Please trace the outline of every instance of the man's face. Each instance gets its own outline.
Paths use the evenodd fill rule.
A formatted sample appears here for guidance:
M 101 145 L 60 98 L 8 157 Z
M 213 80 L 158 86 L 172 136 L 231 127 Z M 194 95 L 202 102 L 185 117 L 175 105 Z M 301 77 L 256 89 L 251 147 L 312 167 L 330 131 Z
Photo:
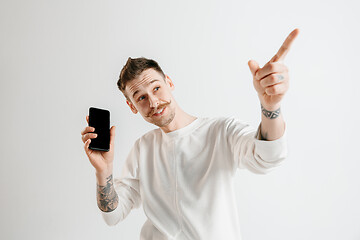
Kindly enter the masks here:
M 135 114 L 139 112 L 147 122 L 154 124 L 160 127 L 163 127 L 169 124 L 174 119 L 175 115 L 175 105 L 171 91 L 175 88 L 170 78 L 166 74 L 166 83 L 160 73 L 153 69 L 148 69 L 143 71 L 139 77 L 131 81 L 126 85 L 125 92 L 130 100 L 129 102 L 127 99 L 127 103 Z

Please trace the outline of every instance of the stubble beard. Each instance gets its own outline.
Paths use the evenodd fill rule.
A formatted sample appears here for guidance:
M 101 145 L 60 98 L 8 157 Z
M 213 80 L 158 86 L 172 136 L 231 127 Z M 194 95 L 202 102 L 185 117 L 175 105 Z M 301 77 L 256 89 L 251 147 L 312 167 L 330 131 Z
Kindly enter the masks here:
M 175 111 L 167 106 L 166 109 L 168 111 L 170 111 L 167 118 L 161 118 L 157 120 L 153 120 L 153 124 L 159 127 L 163 127 L 168 125 L 172 122 L 175 117 Z
M 158 119 L 153 119 L 152 116 L 153 112 L 151 113 L 149 113 L 151 123 L 159 127 L 163 127 L 166 126 L 172 122 L 175 117 L 175 109 L 173 109 L 173 107 L 171 103 L 172 102 L 171 99 L 164 104 L 164 105 L 157 107 L 156 111 L 159 109 L 163 108 L 167 108 L 164 110 L 169 112 L 165 114 L 169 116 L 166 117 L 161 117 Z

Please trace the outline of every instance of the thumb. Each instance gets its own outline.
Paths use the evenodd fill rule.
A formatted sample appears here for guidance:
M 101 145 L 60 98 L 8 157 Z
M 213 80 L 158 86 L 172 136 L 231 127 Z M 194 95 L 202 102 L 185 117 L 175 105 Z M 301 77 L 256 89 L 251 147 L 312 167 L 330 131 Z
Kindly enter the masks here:
M 255 76 L 256 73 L 259 68 L 259 64 L 254 60 L 249 60 L 248 63 L 248 65 L 253 76 Z
M 112 126 L 110 130 L 110 144 L 113 145 L 114 144 L 115 136 L 115 126 Z

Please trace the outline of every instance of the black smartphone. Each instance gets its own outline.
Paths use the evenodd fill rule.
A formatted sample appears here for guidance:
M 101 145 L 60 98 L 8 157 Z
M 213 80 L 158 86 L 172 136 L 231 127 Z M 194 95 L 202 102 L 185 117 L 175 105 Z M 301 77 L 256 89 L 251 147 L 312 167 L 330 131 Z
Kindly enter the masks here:
M 110 111 L 103 109 L 93 107 L 89 107 L 89 126 L 94 127 L 95 129 L 94 133 L 96 133 L 97 137 L 91 139 L 91 143 L 89 145 L 89 149 L 93 150 L 104 151 L 109 151 L 110 149 Z

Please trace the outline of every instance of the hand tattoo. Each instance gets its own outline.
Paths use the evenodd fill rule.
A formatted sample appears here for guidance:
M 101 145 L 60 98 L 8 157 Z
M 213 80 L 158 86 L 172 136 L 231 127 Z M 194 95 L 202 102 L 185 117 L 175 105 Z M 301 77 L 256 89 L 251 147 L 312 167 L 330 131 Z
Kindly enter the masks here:
M 280 79 L 280 81 L 284 79 L 284 76 L 282 75 L 277 75 L 278 79 L 279 81 Z
M 114 188 L 113 183 L 113 178 L 112 174 L 108 177 L 107 178 L 107 182 L 106 186 L 101 186 L 97 184 L 97 202 L 98 206 L 102 211 L 106 212 L 110 212 L 114 210 L 115 210 L 118 205 L 119 198 Z

